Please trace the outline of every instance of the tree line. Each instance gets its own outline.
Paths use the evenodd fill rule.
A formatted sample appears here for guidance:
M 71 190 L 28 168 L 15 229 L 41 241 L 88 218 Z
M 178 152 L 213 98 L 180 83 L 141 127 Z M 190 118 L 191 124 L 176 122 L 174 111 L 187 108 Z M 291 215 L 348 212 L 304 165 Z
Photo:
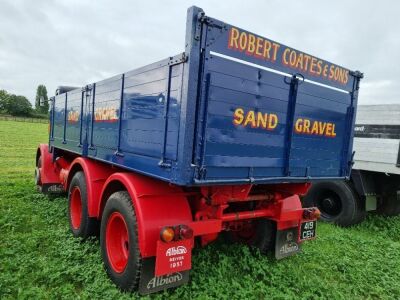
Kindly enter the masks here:
M 35 102 L 35 109 L 29 101 L 25 96 L 12 94 L 4 90 L 0 90 L 0 113 L 7 114 L 15 116 L 30 117 L 34 117 L 47 116 L 49 109 L 49 101 L 45 85 L 39 85 L 37 88 Z

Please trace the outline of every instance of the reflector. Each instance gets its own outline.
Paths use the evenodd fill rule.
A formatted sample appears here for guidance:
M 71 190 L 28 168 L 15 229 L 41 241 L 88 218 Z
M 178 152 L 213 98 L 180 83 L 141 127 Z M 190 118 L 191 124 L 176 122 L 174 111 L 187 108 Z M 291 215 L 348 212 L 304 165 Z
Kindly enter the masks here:
M 171 227 L 164 227 L 161 231 L 160 236 L 162 241 L 166 242 L 170 242 L 174 240 L 175 233 L 173 228 Z

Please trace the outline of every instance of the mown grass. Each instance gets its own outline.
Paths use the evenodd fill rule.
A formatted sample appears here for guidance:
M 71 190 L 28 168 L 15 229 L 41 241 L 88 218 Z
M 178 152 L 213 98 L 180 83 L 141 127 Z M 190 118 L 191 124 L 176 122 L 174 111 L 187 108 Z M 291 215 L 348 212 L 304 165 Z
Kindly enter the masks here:
M 190 284 L 154 295 L 149 298 L 194 299 L 323 299 L 381 299 L 400 298 L 400 217 L 387 219 L 382 217 L 370 215 L 362 225 L 349 229 L 344 229 L 326 224 L 319 224 L 317 240 L 304 244 L 302 254 L 277 262 L 270 258 L 254 254 L 245 246 L 230 246 L 219 243 L 194 251 Z M 0 121 L 0 299 L 130 299 L 140 297 L 135 293 L 121 293 L 108 279 L 103 269 L 98 239 L 82 242 L 73 238 L 68 231 L 67 212 L 67 203 L 65 198 L 50 199 L 36 192 L 33 180 L 35 150 L 38 143 L 47 141 L 47 125 Z

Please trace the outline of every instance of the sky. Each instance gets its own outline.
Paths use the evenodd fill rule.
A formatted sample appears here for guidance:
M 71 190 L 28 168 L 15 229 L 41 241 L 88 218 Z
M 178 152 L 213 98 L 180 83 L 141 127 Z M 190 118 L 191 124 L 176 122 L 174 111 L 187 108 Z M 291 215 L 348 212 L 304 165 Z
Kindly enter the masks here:
M 192 5 L 201 6 L 207 15 L 224 21 L 278 42 L 353 70 L 361 70 L 365 76 L 361 83 L 359 104 L 400 103 L 400 25 L 399 21 L 400 1 L 345 1 L 341 0 L 329 1 L 308 0 L 298 1 L 247 0 L 191 1 L 170 1 L 68 0 L 44 1 L 0 0 L 0 88 L 12 93 L 26 96 L 33 104 L 37 86 L 43 83 L 47 88 L 50 97 L 58 85 L 81 86 L 184 52 L 185 25 L 187 8 Z

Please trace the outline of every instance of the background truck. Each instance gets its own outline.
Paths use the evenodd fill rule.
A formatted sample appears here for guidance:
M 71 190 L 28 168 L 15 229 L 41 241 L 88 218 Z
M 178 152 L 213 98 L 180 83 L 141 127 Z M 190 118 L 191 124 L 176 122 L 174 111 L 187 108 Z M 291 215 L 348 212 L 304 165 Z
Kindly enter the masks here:
M 36 183 L 43 192 L 68 191 L 70 229 L 75 237 L 85 238 L 99 231 L 102 255 L 106 270 L 113 282 L 123 290 L 137 290 L 144 294 L 179 285 L 188 281 L 191 264 L 191 251 L 195 243 L 203 246 L 215 240 L 222 231 L 230 241 L 242 242 L 259 249 L 263 253 L 273 251 L 278 259 L 299 252 L 301 242 L 315 237 L 316 221 L 320 212 L 315 208 L 302 208 L 299 196 L 305 194 L 312 180 L 343 179 L 350 175 L 353 130 L 359 85 L 362 75 L 207 16 L 200 8 L 192 7 L 188 10 L 185 52 L 141 68 L 80 88 L 61 87 L 52 99 L 49 144 L 41 144 L 37 151 Z
M 391 216 L 400 214 L 400 105 L 360 105 L 358 109 L 355 131 L 354 147 L 355 153 L 355 163 L 351 175 L 350 181 L 331 181 L 315 183 L 303 199 L 305 206 L 317 206 L 321 212 L 321 218 L 326 221 L 335 223 L 342 226 L 347 226 L 359 223 L 365 218 L 367 211 L 375 211 L 380 214 Z

